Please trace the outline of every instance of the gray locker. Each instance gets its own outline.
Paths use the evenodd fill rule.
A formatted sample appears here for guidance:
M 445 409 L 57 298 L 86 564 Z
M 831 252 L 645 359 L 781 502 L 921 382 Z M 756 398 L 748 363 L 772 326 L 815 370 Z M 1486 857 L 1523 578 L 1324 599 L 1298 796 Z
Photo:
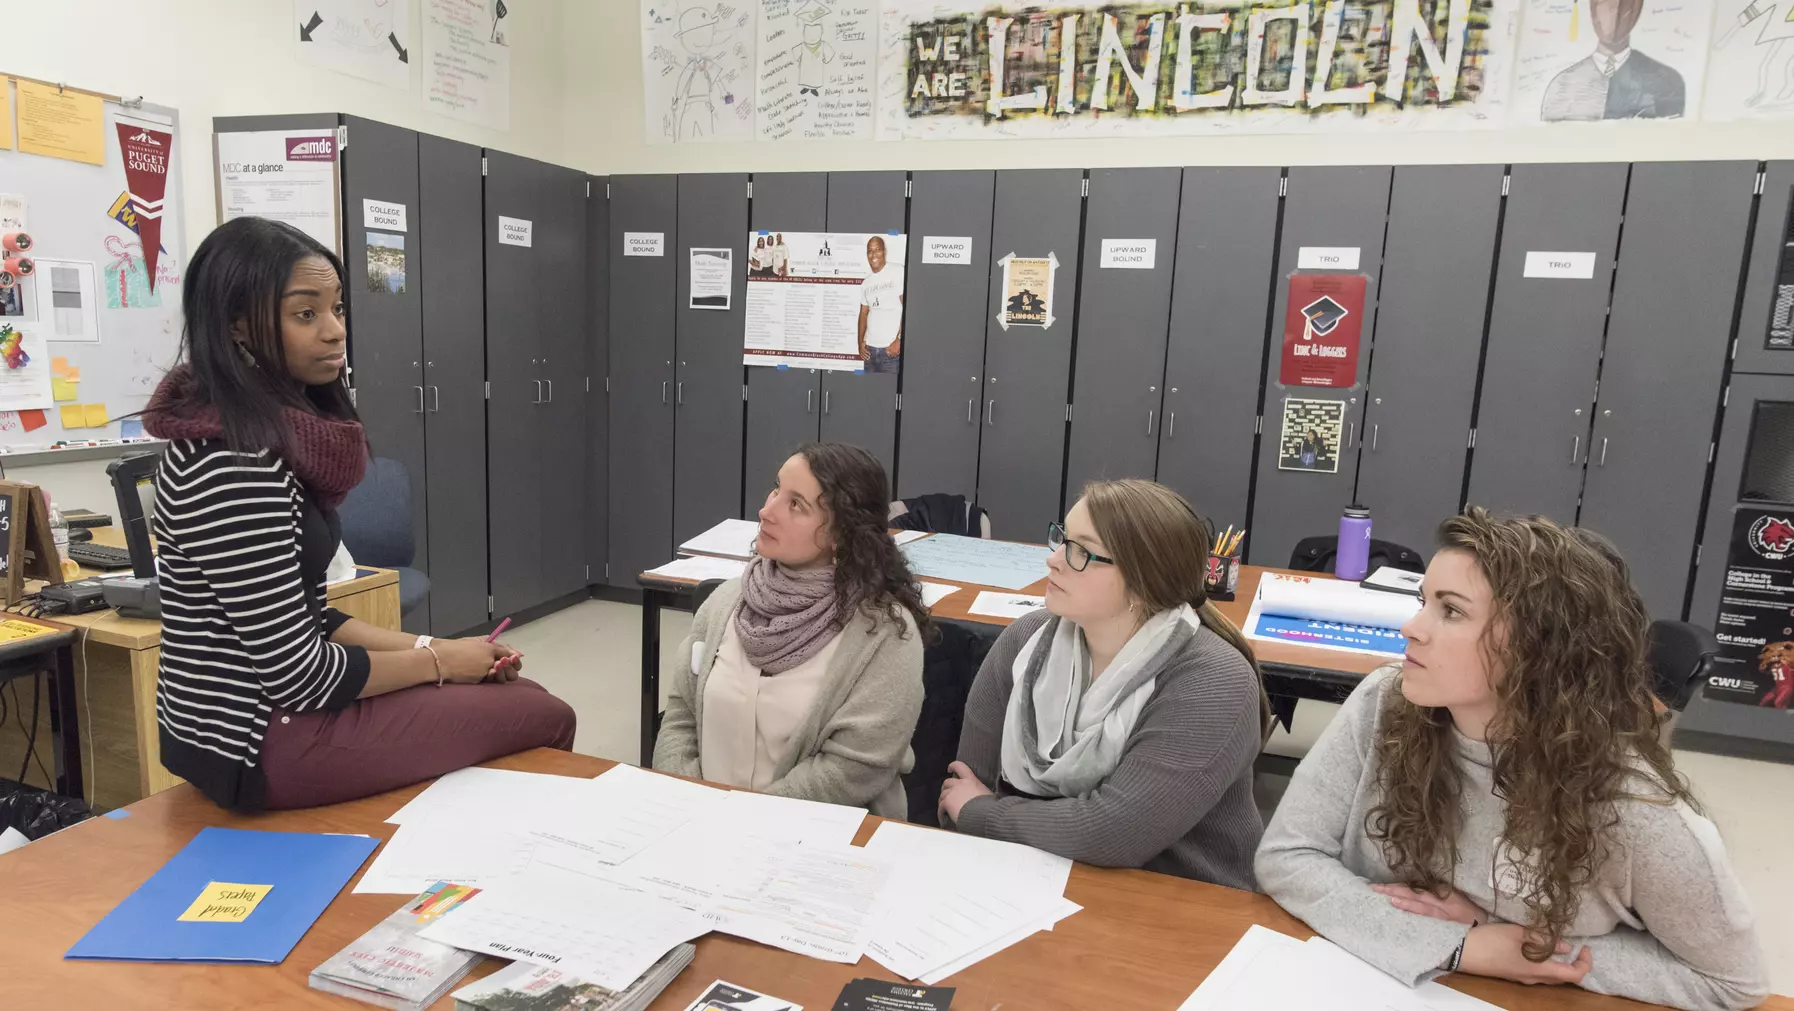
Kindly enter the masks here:
M 1182 171 L 1177 168 L 1093 169 L 1086 206 L 1070 428 L 1065 487 L 1068 508 L 1089 481 L 1133 477 L 1152 478 L 1156 475 L 1166 363 L 1166 349 L 1175 259 Z
M 586 543 L 590 585 L 607 583 L 609 551 L 609 474 L 610 432 L 608 384 L 610 364 L 609 337 L 610 310 L 609 263 L 609 220 L 608 179 L 589 176 L 590 198 L 587 202 L 585 284 L 587 303 L 588 368 L 590 376 L 587 417 L 588 430 L 588 508 L 591 528 Z
M 820 378 L 821 401 L 820 438 L 826 441 L 848 443 L 867 449 L 884 465 L 889 483 L 895 461 L 897 375 L 823 371 Z M 830 173 L 828 191 L 828 229 L 833 232 L 904 233 L 907 213 L 906 173 L 898 171 Z M 901 340 L 906 344 L 907 327 Z M 906 248 L 905 273 L 909 258 Z
M 485 340 L 482 286 L 469 283 L 468 261 L 482 246 L 482 216 L 469 210 L 482 206 L 481 150 L 477 147 L 428 135 L 418 135 L 419 195 L 415 216 L 418 251 L 409 266 L 419 285 L 428 405 L 426 420 L 426 482 L 431 634 L 451 636 L 482 625 L 488 618 L 488 502 L 486 484 L 469 473 L 486 459 Z
M 676 381 L 674 399 L 677 418 L 673 465 L 673 543 L 682 543 L 725 519 L 738 516 L 741 506 L 743 411 L 741 395 L 743 377 L 742 348 L 745 323 L 746 264 L 733 262 L 732 293 L 728 310 L 690 306 L 690 250 L 697 247 L 741 250 L 748 230 L 747 174 L 681 175 L 678 180 L 678 247 L 670 253 L 676 257 L 675 318 Z
M 540 360 L 549 323 L 538 288 L 542 280 L 539 249 L 500 242 L 498 220 L 500 216 L 541 223 L 548 209 L 545 164 L 488 149 L 484 204 L 486 355 L 489 381 L 487 463 L 488 497 L 492 510 L 489 526 L 490 590 L 495 614 L 509 614 L 547 601 L 542 589 L 543 547 L 540 528 L 545 480 L 539 443 L 539 411 L 544 401 Z
M 1429 555 L 1437 523 L 1459 511 L 1502 201 L 1503 165 L 1474 166 L 1402 166 L 1394 170 L 1384 267 L 1376 318 L 1375 357 L 1366 396 L 1364 444 L 1360 456 L 1357 498 L 1372 510 L 1374 535 Z
M 1048 524 L 1060 518 L 1071 349 L 1081 231 L 1083 171 L 1075 169 L 1005 170 L 997 174 L 990 259 L 993 281 L 987 305 L 983 432 L 980 447 L 978 502 L 989 514 L 995 538 L 1036 542 L 1045 538 Z M 1003 258 L 1056 258 L 1050 326 L 1000 325 L 1006 299 L 1002 290 Z
M 820 438 L 821 388 L 816 370 L 753 366 L 747 368 L 748 399 L 745 444 L 743 517 L 755 517 L 784 460 L 801 445 Z M 751 205 L 751 228 L 773 231 L 820 232 L 827 229 L 829 176 L 824 173 L 756 174 Z
M 594 533 L 586 503 L 587 486 L 582 473 L 588 450 L 588 407 L 599 402 L 588 393 L 589 345 L 586 330 L 585 273 L 587 186 L 585 173 L 559 166 L 541 165 L 541 218 L 535 222 L 533 241 L 539 264 L 538 297 L 544 302 L 538 378 L 543 381 L 543 403 L 537 407 L 537 450 L 543 463 L 538 536 L 542 539 L 540 593 L 544 601 L 584 591 L 589 582 L 586 542 Z
M 1755 162 L 1706 162 L 1702 163 L 1640 163 L 1633 168 L 1590 448 L 1591 452 L 1579 522 L 1610 537 L 1630 563 L 1635 584 L 1655 618 L 1683 617 L 1723 370 L 1729 351 L 1756 182 Z
M 1263 420 L 1247 561 L 1255 565 L 1287 567 L 1294 547 L 1302 538 L 1336 533 L 1341 511 L 1353 498 L 1357 474 L 1363 386 L 1368 374 L 1391 178 L 1389 167 L 1302 167 L 1289 169 L 1276 289 L 1269 334 L 1269 364 L 1262 410 Z M 1368 276 L 1355 386 L 1338 388 L 1285 386 L 1278 381 L 1291 272 L 1326 272 L 1301 265 L 1303 248 L 1354 250 L 1359 267 L 1338 272 Z M 1279 469 L 1279 449 L 1286 399 L 1343 401 L 1347 406 L 1336 474 Z M 1315 254 L 1340 256 L 1343 264 L 1351 254 Z
M 1625 164 L 1519 164 L 1511 169 L 1476 422 L 1476 445 L 1471 456 L 1468 503 L 1507 513 L 1544 515 L 1566 525 L 1575 522 L 1589 446 L 1588 431 L 1607 319 L 1614 263 L 1631 167 Z M 1577 253 L 1594 258 L 1589 277 L 1526 276 L 1531 253 Z
M 1164 389 L 1164 422 L 1160 432 L 1157 479 L 1186 497 L 1215 528 L 1246 525 L 1265 344 L 1264 336 L 1276 254 L 1282 169 L 1273 167 L 1211 168 L 1186 167 L 1183 171 Z
M 613 176 L 610 181 L 610 428 L 613 445 L 624 450 L 610 455 L 610 584 L 635 588 L 637 573 L 667 562 L 673 555 L 675 416 L 674 325 L 678 253 L 677 176 L 668 175 Z M 625 232 L 661 233 L 661 256 L 624 256 Z
M 1775 375 L 1745 375 L 1734 372 L 1727 392 L 1723 424 L 1715 458 L 1709 503 L 1700 541 L 1699 559 L 1688 620 L 1704 627 L 1714 629 L 1728 560 L 1734 508 L 1741 500 L 1794 501 L 1794 447 L 1787 442 L 1787 423 L 1794 414 L 1794 377 Z M 1764 443 L 1753 457 L 1751 451 L 1755 442 Z M 1765 464 L 1771 465 L 1766 473 L 1755 472 Z M 1760 411 L 1766 424 L 1759 425 Z M 1747 457 L 1752 465 L 1747 475 Z
M 910 209 L 910 261 L 906 298 L 903 379 L 904 410 L 899 414 L 900 438 L 896 496 L 902 498 L 941 493 L 976 498 L 984 354 L 990 263 L 989 249 L 995 173 L 987 171 L 916 172 L 912 178 Z M 961 263 L 925 263 L 921 252 L 930 237 L 965 239 L 970 244 Z
M 1794 374 L 1794 212 L 1794 161 L 1769 162 L 1765 173 L 1745 289 L 1734 368 L 1735 372 Z

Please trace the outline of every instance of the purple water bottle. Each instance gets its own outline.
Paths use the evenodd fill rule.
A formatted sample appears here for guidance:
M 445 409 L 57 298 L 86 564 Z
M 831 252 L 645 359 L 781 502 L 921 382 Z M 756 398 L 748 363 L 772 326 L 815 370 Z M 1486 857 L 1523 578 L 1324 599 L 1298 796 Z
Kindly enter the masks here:
M 1335 574 L 1340 580 L 1358 581 L 1364 579 L 1368 573 L 1368 567 L 1372 525 L 1370 510 L 1355 503 L 1346 507 L 1340 520 L 1337 549 L 1335 560 Z

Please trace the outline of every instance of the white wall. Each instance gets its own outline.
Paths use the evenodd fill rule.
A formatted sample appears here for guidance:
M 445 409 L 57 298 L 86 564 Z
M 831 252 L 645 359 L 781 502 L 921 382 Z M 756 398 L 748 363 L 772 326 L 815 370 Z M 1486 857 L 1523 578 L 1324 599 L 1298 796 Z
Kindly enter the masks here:
M 567 88 L 565 151 L 567 163 L 597 173 L 737 172 L 756 171 L 1061 167 L 1262 164 L 1388 164 L 1709 159 L 1773 159 L 1794 157 L 1794 130 L 1766 123 L 1716 124 L 1673 122 L 1542 126 L 1486 132 L 1422 132 L 1145 139 L 845 142 L 647 145 L 642 107 L 639 4 L 631 0 L 571 0 L 565 8 L 566 28 L 562 36 Z

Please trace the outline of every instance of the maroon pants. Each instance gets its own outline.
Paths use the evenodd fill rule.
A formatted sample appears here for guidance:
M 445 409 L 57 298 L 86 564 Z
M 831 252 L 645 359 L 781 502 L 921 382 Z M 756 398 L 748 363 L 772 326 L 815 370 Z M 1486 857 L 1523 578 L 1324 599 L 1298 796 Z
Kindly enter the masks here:
M 360 700 L 341 710 L 297 713 L 273 709 L 259 757 L 267 781 L 266 806 L 269 810 L 322 806 L 382 793 L 495 758 L 538 747 L 571 750 L 577 721 L 572 708 L 531 680 L 521 679 L 507 684 L 423 685 Z

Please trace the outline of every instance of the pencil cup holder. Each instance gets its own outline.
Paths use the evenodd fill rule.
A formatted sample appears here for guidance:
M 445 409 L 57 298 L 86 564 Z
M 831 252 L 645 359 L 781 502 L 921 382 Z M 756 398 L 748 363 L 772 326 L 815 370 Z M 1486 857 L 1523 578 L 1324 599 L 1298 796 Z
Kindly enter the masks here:
M 1237 557 L 1212 555 L 1208 558 L 1205 579 L 1207 597 L 1211 600 L 1224 601 L 1231 601 L 1235 598 L 1240 572 L 1241 563 Z

